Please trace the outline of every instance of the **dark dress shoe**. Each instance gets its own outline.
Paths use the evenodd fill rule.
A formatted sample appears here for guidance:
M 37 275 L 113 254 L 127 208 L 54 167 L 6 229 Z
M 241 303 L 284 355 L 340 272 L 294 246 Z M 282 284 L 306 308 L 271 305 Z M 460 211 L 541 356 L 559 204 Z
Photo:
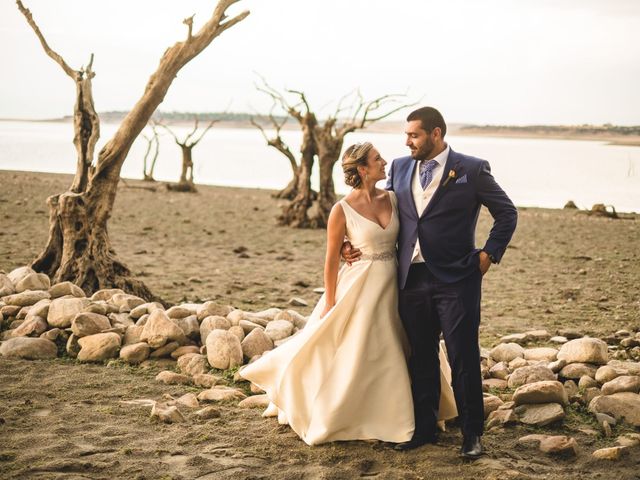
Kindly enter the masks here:
M 422 446 L 426 444 L 436 444 L 438 439 L 437 434 L 433 434 L 421 435 L 413 435 L 412 439 L 406 442 L 399 443 L 394 445 L 394 449 L 398 451 L 406 451 L 415 449 Z
M 476 435 L 464 436 L 461 452 L 461 457 L 468 459 L 473 460 L 477 459 L 484 454 L 484 450 L 481 443 L 481 437 Z

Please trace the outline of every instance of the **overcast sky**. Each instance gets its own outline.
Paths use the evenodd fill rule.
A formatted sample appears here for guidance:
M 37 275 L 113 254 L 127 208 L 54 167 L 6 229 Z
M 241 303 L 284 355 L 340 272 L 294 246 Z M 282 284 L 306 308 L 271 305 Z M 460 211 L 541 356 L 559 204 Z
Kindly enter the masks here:
M 408 91 L 411 97 L 441 109 L 447 121 L 498 124 L 640 124 L 640 0 L 241 0 L 228 10 L 231 15 L 248 8 L 252 15 L 217 39 L 179 73 L 160 109 L 167 111 L 222 111 L 229 105 L 232 111 L 268 111 L 271 102 L 255 90 L 256 71 L 276 87 L 304 90 L 317 110 L 332 111 L 327 105 L 358 87 L 367 99 L 387 93 Z M 131 109 L 166 48 L 186 36 L 182 19 L 195 13 L 196 30 L 209 18 L 216 0 L 25 0 L 52 48 L 59 52 L 73 68 L 80 68 L 94 52 L 94 94 L 97 111 Z M 58 65 L 48 58 L 12 0 L 0 1 L 0 64 L 2 68 L 0 91 L 0 118 L 54 118 L 72 113 L 75 86 Z

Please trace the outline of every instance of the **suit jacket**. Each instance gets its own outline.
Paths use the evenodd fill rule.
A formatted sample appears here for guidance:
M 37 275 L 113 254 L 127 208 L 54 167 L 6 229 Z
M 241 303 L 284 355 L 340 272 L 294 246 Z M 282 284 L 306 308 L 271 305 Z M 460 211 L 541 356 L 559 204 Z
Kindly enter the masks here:
M 517 210 L 510 199 L 492 177 L 488 161 L 454 152 L 451 148 L 439 186 L 422 214 L 418 215 L 411 190 L 412 176 L 415 169 L 415 160 L 409 156 L 396 159 L 391 164 L 386 188 L 395 192 L 397 198 L 400 221 L 400 230 L 398 240 L 398 280 L 400 289 L 404 289 L 416 241 L 420 241 L 420 246 L 427 268 L 441 281 L 451 283 L 465 278 L 479 268 L 478 249 L 475 245 L 475 230 L 481 205 L 486 206 L 495 221 L 483 249 L 498 263 L 501 259 L 516 227 L 517 219 Z M 451 170 L 455 170 L 455 177 L 446 181 Z

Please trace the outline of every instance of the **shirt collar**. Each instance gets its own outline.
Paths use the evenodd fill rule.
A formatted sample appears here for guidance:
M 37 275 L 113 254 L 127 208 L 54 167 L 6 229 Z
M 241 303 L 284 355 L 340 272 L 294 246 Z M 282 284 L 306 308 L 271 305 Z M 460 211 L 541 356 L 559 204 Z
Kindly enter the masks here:
M 440 167 L 444 166 L 448 158 L 449 152 L 450 152 L 450 148 L 448 144 L 447 144 L 445 149 L 439 154 L 435 157 L 432 160 L 435 160 L 438 164 L 439 168 Z M 416 161 L 417 166 L 421 165 L 421 161 Z M 432 159 L 430 159 L 429 160 L 425 160 L 426 162 Z

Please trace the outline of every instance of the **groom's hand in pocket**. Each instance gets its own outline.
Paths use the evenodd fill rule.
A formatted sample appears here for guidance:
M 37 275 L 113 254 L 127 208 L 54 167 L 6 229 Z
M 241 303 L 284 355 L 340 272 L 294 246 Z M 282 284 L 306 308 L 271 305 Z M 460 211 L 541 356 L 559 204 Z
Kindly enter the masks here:
M 358 249 L 353 247 L 349 241 L 345 241 L 342 246 L 341 251 L 341 256 L 347 264 L 347 265 L 351 266 L 355 262 L 359 260 L 361 256 L 361 251 Z
M 485 275 L 491 266 L 492 262 L 490 257 L 489 256 L 486 252 L 481 250 L 479 253 L 479 268 L 483 276 Z

